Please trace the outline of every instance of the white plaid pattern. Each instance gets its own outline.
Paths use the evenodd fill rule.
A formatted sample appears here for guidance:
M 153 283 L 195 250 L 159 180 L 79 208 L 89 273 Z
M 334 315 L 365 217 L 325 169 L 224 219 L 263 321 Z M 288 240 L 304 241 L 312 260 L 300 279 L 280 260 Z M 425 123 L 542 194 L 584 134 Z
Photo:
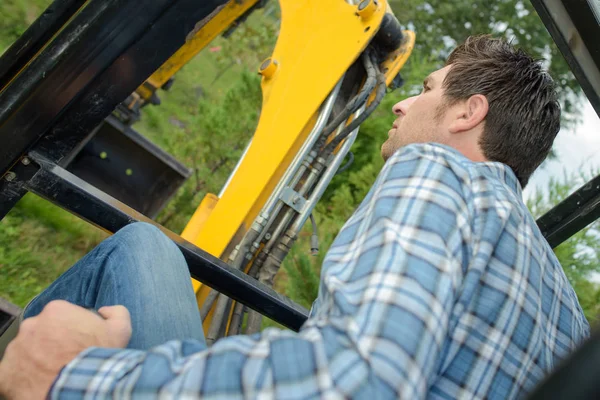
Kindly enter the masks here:
M 149 351 L 92 348 L 82 353 L 61 372 L 49 394 L 54 398 L 155 397 L 200 397 L 212 399 L 257 398 L 261 399 L 350 398 L 458 399 L 473 398 L 508 399 L 522 396 L 534 387 L 563 357 L 589 335 L 589 328 L 573 291 L 553 253 L 522 201 L 520 187 L 510 168 L 498 163 L 472 163 L 454 150 L 440 145 L 425 144 L 407 146 L 389 159 L 366 198 L 340 232 L 323 263 L 320 291 L 309 318 L 299 333 L 271 329 L 251 337 L 238 336 L 222 339 L 209 349 L 194 341 L 170 342 Z

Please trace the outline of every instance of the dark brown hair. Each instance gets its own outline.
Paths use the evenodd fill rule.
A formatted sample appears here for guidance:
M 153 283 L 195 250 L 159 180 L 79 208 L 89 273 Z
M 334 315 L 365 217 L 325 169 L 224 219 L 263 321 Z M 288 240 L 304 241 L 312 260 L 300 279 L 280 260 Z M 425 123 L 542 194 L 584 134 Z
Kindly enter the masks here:
M 524 188 L 532 173 L 544 160 L 550 152 L 553 142 L 560 128 L 560 107 L 552 78 L 543 70 L 541 64 L 519 49 L 515 48 L 504 40 L 485 35 L 470 37 L 450 54 L 445 65 L 452 65 L 443 83 L 445 104 L 452 104 L 476 94 L 486 95 L 489 105 L 483 133 L 479 143 L 487 160 L 501 162 L 511 167 Z

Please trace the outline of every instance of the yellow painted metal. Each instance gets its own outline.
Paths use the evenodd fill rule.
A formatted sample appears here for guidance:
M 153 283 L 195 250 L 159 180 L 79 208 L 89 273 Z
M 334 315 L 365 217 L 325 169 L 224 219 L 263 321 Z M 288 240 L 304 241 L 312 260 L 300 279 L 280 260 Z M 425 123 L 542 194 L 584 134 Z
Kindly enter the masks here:
M 361 53 L 377 29 L 364 30 L 369 26 L 376 28 L 380 23 L 386 8 L 386 2 L 380 1 L 376 14 L 367 22 L 356 16 L 356 8 L 342 0 L 306 0 L 299 2 L 295 0 L 281 0 L 282 23 L 279 38 L 272 57 L 279 62 L 277 74 L 270 79 L 262 79 L 263 105 L 260 120 L 251 145 L 236 174 L 195 240 L 195 244 L 219 258 L 238 230 L 245 233 L 254 219 L 310 130 L 306 126 L 340 78 Z
M 379 1 L 377 8 L 370 18 L 361 18 L 357 13 L 357 8 L 343 0 L 280 0 L 282 20 L 278 41 L 271 58 L 279 63 L 275 75 L 262 80 L 263 104 L 260 120 L 248 152 L 229 185 L 193 242 L 199 247 L 217 257 L 225 256 L 224 252 L 243 237 L 313 127 L 318 109 L 338 81 L 366 47 L 376 32 L 387 9 L 387 1 Z M 202 286 L 197 295 L 200 305 L 206 293 Z
M 146 82 L 136 89 L 132 96 L 143 101 L 148 101 L 152 96 L 156 90 L 156 89 L 160 87 L 161 86 L 150 86 L 147 80 Z
M 186 64 L 213 40 L 260 0 L 230 0 L 225 6 L 216 13 L 208 17 L 205 21 L 201 21 L 195 30 L 195 33 L 189 37 L 185 44 L 156 71 L 147 79 L 146 84 L 157 89 L 161 87 Z M 146 102 L 152 95 L 152 92 L 141 85 L 136 91 Z
M 188 241 L 194 241 L 211 212 L 215 207 L 219 199 L 216 195 L 211 193 L 207 193 L 203 199 L 200 205 L 195 212 L 181 234 L 182 238 Z
M 381 65 L 381 69 L 384 73 L 386 77 L 386 84 L 388 87 L 397 75 L 408 59 L 414 47 L 416 37 L 414 32 L 410 31 L 403 31 L 404 39 L 400 47 L 389 55 Z
M 182 238 L 188 241 L 193 242 L 198 235 L 208 217 L 218 202 L 218 198 L 215 194 L 207 193 L 198 207 L 192 216 L 190 220 L 181 234 Z M 192 283 L 195 293 L 199 288 L 201 283 L 192 278 Z

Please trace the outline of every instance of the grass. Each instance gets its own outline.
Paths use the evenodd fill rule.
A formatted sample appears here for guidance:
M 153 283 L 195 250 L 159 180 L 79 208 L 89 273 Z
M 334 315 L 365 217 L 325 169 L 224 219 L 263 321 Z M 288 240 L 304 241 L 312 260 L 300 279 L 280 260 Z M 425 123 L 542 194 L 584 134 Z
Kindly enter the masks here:
M 107 234 L 50 203 L 43 200 L 32 194 L 27 194 L 0 223 L 0 295 L 22 308 L 29 300 L 55 280 L 58 276 L 101 241 Z

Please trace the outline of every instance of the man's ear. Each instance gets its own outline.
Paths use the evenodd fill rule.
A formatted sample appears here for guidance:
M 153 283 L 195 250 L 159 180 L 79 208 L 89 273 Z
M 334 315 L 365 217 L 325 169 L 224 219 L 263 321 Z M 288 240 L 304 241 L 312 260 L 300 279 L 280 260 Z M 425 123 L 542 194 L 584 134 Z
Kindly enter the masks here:
M 477 94 L 472 96 L 467 100 L 461 104 L 456 115 L 456 117 L 451 123 L 448 130 L 452 133 L 459 133 L 471 130 L 484 121 L 489 109 L 489 105 L 486 96 L 479 94 Z

